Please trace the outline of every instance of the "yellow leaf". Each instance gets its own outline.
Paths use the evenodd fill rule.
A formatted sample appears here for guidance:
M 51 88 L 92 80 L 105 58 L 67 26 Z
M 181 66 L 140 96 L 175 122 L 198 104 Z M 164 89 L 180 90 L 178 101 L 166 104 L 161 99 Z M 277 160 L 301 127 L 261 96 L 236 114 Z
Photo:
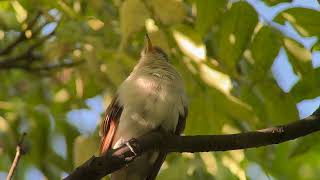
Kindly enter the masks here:
M 59 102 L 62 103 L 67 101 L 70 97 L 70 96 L 66 89 L 62 89 L 58 91 L 55 96 L 54 99 L 55 102 Z
M 16 17 L 19 23 L 20 21 L 20 23 L 26 20 L 28 14 L 27 13 L 27 12 L 21 4 L 17 1 L 11 1 L 11 4 L 16 12 Z
M 87 21 L 88 24 L 90 28 L 91 28 L 96 31 L 100 29 L 104 26 L 104 24 L 101 20 L 97 19 L 91 19 Z
M 301 46 L 297 43 L 291 39 L 287 38 L 284 39 L 284 44 L 286 48 L 290 51 L 295 58 L 302 61 L 311 61 L 312 57 L 311 52 L 306 49 L 302 46 Z

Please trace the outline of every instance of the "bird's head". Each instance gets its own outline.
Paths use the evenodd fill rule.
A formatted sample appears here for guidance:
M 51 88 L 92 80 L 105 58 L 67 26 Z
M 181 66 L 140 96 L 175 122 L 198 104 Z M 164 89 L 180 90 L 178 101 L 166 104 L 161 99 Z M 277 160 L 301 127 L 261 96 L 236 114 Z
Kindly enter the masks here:
M 149 34 L 146 34 L 145 39 L 145 46 L 142 52 L 141 53 L 142 58 L 146 58 L 152 60 L 161 60 L 168 61 L 168 56 L 161 48 L 157 46 L 153 46 L 151 40 L 148 35 Z

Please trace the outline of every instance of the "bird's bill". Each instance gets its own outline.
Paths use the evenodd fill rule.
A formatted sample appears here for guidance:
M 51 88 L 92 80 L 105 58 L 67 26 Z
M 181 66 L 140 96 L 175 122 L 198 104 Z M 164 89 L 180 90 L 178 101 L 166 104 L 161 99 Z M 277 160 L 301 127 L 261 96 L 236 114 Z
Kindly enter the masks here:
M 150 38 L 149 37 L 149 36 L 146 32 L 145 39 L 146 44 L 145 47 L 145 51 L 146 53 L 152 51 L 153 49 L 152 43 Z

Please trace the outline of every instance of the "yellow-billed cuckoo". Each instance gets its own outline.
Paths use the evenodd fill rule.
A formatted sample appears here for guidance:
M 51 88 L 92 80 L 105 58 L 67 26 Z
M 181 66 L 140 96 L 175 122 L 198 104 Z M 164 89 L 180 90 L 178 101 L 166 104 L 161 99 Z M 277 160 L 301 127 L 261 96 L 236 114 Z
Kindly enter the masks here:
M 106 111 L 106 115 L 101 124 L 100 133 L 102 137 L 100 149 L 100 154 L 106 151 L 110 148 L 116 148 L 126 143 L 132 138 L 136 138 L 153 130 L 159 128 L 170 133 L 180 134 L 184 130 L 185 122 L 187 115 L 187 99 L 181 77 L 175 69 L 169 62 L 168 57 L 164 51 L 158 47 L 152 45 L 150 38 L 146 34 L 146 45 L 141 54 L 141 57 L 138 63 L 134 68 L 130 75 L 121 85 Z M 150 180 L 155 178 L 166 156 L 166 152 L 148 152 L 137 158 L 127 166 L 111 174 L 111 180 Z

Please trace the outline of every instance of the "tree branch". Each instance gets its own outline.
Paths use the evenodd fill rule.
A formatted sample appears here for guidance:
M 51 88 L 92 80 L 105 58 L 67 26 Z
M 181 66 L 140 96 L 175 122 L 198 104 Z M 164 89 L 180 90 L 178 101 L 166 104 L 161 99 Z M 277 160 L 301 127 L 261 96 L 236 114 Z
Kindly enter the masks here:
M 50 71 L 59 69 L 64 68 L 68 68 L 76 66 L 81 64 L 85 62 L 85 60 L 79 60 L 77 61 L 70 62 L 66 62 L 55 64 L 48 64 L 43 66 L 37 67 L 32 67 L 27 70 L 36 71 Z
M 26 153 L 26 149 L 23 146 L 23 142 L 26 135 L 26 133 L 23 133 L 22 136 L 19 141 L 16 148 L 16 154 L 14 160 L 7 176 L 6 180 L 11 180 L 17 168 L 17 166 L 22 155 L 24 155 Z
M 295 139 L 315 132 L 320 130 L 320 106 L 311 116 L 295 122 L 286 125 L 278 126 L 260 130 L 235 134 L 221 135 L 208 135 L 186 136 L 180 136 L 162 133 L 158 131 L 151 132 L 136 139 L 131 139 L 129 142 L 135 151 L 133 153 L 126 145 L 114 150 L 110 150 L 99 157 L 92 156 L 89 160 L 74 170 L 70 175 L 65 178 L 65 180 L 97 180 L 123 167 L 145 152 L 155 150 L 159 150 L 169 152 L 196 152 L 219 151 L 223 151 L 239 149 L 254 148 L 273 144 L 277 144 Z
M 10 53 L 14 48 L 15 47 L 20 43 L 21 43 L 26 40 L 27 40 L 26 36 L 25 34 L 26 30 L 32 29 L 34 25 L 35 25 L 37 21 L 40 17 L 41 16 L 41 12 L 39 12 L 41 11 L 37 12 L 34 18 L 28 23 L 26 28 L 22 31 L 18 37 L 6 47 L 4 49 L 0 50 L 0 55 L 5 55 Z

